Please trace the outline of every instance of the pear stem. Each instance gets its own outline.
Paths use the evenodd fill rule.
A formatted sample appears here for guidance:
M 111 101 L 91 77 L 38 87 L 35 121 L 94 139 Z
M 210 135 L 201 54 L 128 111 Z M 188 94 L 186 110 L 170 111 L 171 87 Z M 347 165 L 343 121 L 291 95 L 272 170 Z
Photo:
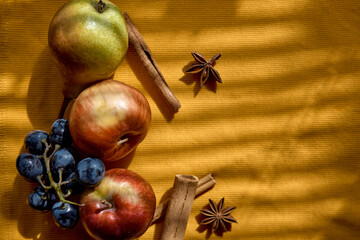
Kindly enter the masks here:
M 58 119 L 61 118 L 63 118 L 66 110 L 67 108 L 67 107 L 71 101 L 73 99 L 65 97 L 64 97 L 60 110 L 58 115 Z
M 99 2 L 95 4 L 95 9 L 100 13 L 104 12 L 106 4 L 101 0 Z

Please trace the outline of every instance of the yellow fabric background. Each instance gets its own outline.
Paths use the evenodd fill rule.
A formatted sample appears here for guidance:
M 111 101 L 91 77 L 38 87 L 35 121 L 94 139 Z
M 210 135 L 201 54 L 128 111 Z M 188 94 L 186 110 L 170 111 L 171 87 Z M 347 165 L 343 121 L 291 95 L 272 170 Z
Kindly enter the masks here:
M 178 113 L 171 117 L 149 82 L 150 80 L 132 48 L 114 77 L 141 90 L 149 100 L 153 114 L 151 129 L 147 137 L 132 156 L 119 164 L 139 173 L 151 183 L 159 202 L 172 186 L 175 174 L 190 174 L 200 177 L 213 172 L 217 181 L 215 188 L 195 200 L 184 239 L 360 239 L 359 145 L 360 121 L 359 93 L 360 49 L 360 2 L 356 0 L 191 0 L 113 0 L 122 10 L 128 12 L 149 46 L 169 85 L 183 106 Z M 15 163 L 17 155 L 23 151 L 23 139 L 28 132 L 35 129 L 48 130 L 56 118 L 62 99 L 60 78 L 47 49 L 47 29 L 53 14 L 65 2 L 58 0 L 2 0 L 0 4 L 0 192 L 0 235 L 2 239 L 89 239 L 80 225 L 70 231 L 61 230 L 54 225 L 50 215 L 34 212 L 27 204 L 27 197 L 34 185 L 23 180 L 16 172 Z M 232 224 L 232 229 L 221 236 L 199 229 L 198 214 L 210 198 L 217 202 L 225 196 L 225 205 L 238 207 L 233 213 L 239 224 Z M 200 89 L 197 77 L 183 74 L 182 68 L 193 61 L 190 51 L 197 51 L 208 58 L 218 53 L 223 53 L 216 66 L 223 80 L 223 84 L 210 83 Z M 162 223 L 149 228 L 141 239 L 160 239 Z

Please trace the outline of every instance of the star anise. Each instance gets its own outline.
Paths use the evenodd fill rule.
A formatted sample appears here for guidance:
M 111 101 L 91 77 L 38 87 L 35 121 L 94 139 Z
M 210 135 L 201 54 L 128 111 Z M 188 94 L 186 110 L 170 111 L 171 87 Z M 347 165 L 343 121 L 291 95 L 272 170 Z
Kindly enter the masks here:
M 221 226 L 223 231 L 227 231 L 226 224 L 224 223 L 237 223 L 237 222 L 233 216 L 231 215 L 231 211 L 232 211 L 237 207 L 228 207 L 224 208 L 224 198 L 222 198 L 217 205 L 210 199 L 209 200 L 210 209 L 203 209 L 202 208 L 201 213 L 207 217 L 199 224 L 203 225 L 212 224 L 212 228 L 214 231 L 218 229 L 219 226 Z
M 200 86 L 202 87 L 207 80 L 209 79 L 210 75 L 211 75 L 215 78 L 217 82 L 222 83 L 222 80 L 219 73 L 218 72 L 214 67 L 216 60 L 220 58 L 221 54 L 220 53 L 216 55 L 215 55 L 208 61 L 200 54 L 196 52 L 191 52 L 192 56 L 193 56 L 197 63 L 191 66 L 183 72 L 188 73 L 197 73 L 201 72 L 200 79 Z

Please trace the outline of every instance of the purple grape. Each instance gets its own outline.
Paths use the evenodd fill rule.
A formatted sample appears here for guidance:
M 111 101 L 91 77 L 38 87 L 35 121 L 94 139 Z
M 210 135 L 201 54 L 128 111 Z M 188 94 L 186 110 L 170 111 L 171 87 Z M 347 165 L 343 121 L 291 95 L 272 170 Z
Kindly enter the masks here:
M 75 227 L 79 220 L 79 207 L 68 203 L 64 203 L 59 201 L 54 204 L 52 208 L 52 212 L 54 220 L 57 226 L 64 228 L 70 229 L 74 227 Z
M 39 130 L 35 130 L 27 134 L 24 141 L 26 149 L 30 152 L 29 153 L 36 155 L 42 155 L 44 152 L 46 147 L 44 143 L 42 141 L 44 138 L 48 143 L 48 135 L 45 131 Z
M 60 169 L 61 170 L 63 171 L 64 178 L 65 177 L 75 170 L 75 160 L 73 156 L 68 149 L 64 148 L 55 152 L 52 159 L 51 160 L 51 166 L 55 174 L 56 172 L 57 174 Z M 58 175 L 58 174 L 55 175 L 55 176 Z
M 53 191 L 44 191 L 46 190 L 42 187 L 40 186 L 36 188 L 35 188 L 33 193 L 30 193 L 28 198 L 28 202 L 31 207 L 36 210 L 41 211 L 47 211 L 51 210 L 53 206 L 56 201 L 56 197 Z
M 43 173 L 43 166 L 40 160 L 35 156 L 29 153 L 23 153 L 18 156 L 18 157 L 16 161 L 16 167 L 20 175 L 24 177 L 26 179 L 33 182 L 37 181 L 37 177 L 42 175 Z
M 103 178 L 105 173 L 105 166 L 103 162 L 100 159 L 96 158 L 89 157 L 84 159 L 83 159 L 77 164 L 76 169 L 76 173 L 78 178 L 80 182 L 81 183 L 86 186 L 94 186 L 98 184 Z
M 49 135 L 49 141 L 54 144 L 58 144 L 62 146 L 63 147 L 69 146 L 72 142 L 72 139 L 69 128 L 69 121 L 65 119 L 57 119 L 52 125 Z

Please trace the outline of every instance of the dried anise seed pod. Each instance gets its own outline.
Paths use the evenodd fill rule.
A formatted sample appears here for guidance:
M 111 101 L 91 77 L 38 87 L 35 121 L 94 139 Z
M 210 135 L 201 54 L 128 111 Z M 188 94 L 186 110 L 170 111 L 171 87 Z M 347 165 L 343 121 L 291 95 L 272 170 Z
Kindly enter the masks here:
M 197 63 L 191 66 L 183 72 L 188 73 L 197 73 L 201 72 L 200 81 L 200 86 L 202 87 L 207 80 L 209 79 L 210 75 L 211 75 L 215 78 L 217 82 L 222 83 L 222 80 L 219 73 L 218 72 L 214 67 L 216 60 L 220 58 L 221 54 L 220 53 L 216 55 L 215 55 L 208 61 L 200 54 L 196 52 L 191 52 L 192 56 L 193 56 Z
M 224 208 L 224 198 L 222 198 L 217 205 L 210 199 L 209 200 L 210 209 L 203 209 L 202 208 L 201 213 L 206 216 L 204 220 L 199 224 L 204 225 L 212 224 L 212 228 L 214 231 L 218 229 L 219 225 L 221 226 L 223 231 L 227 231 L 227 229 L 225 223 L 238 223 L 235 219 L 231 214 L 231 212 L 237 207 L 228 207 Z

